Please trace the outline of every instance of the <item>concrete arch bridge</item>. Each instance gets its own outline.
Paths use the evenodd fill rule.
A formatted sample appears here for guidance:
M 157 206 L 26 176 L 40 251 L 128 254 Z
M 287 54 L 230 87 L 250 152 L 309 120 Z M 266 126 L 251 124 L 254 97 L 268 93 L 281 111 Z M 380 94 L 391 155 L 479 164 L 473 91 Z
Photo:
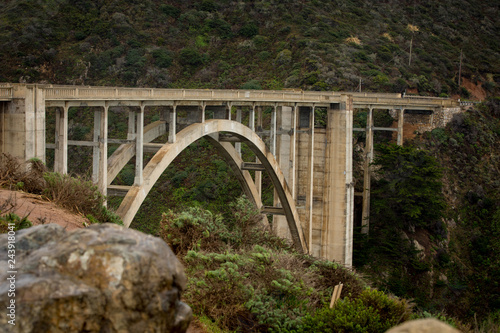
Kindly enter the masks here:
M 291 238 L 298 249 L 316 256 L 338 261 L 348 266 L 352 265 L 352 245 L 354 198 L 354 187 L 352 175 L 352 155 L 353 131 L 366 131 L 366 161 L 363 191 L 363 226 L 368 232 L 370 174 L 368 164 L 373 155 L 373 131 L 396 131 L 398 144 L 403 142 L 404 115 L 423 111 L 433 119 L 459 111 L 458 102 L 449 99 L 405 97 L 394 94 L 285 91 L 166 89 L 35 85 L 0 83 L 1 139 L 2 152 L 9 153 L 26 160 L 35 157 L 45 160 L 46 149 L 55 149 L 54 170 L 63 173 L 68 171 L 68 146 L 92 146 L 92 178 L 103 194 L 125 196 L 117 212 L 128 226 L 145 198 L 162 173 L 177 155 L 192 143 L 203 137 L 213 143 L 233 170 L 245 193 L 263 213 L 273 214 L 273 227 L 278 235 Z M 71 121 L 68 111 L 72 107 L 93 107 L 93 141 L 77 141 L 68 139 L 68 128 Z M 128 107 L 128 127 L 125 139 L 108 138 L 108 112 L 118 107 Z M 376 127 L 373 123 L 373 113 L 375 109 L 395 110 L 399 126 L 388 128 Z M 262 172 L 268 172 L 275 189 L 274 206 L 265 208 L 260 200 Z M 135 157 L 135 177 L 133 186 L 112 185 L 113 180 L 128 162 Z M 46 108 L 55 108 L 55 142 L 46 143 Z M 366 128 L 353 128 L 353 113 L 355 109 L 366 109 L 368 117 Z M 154 108 L 161 109 L 160 119 L 145 126 L 144 115 Z M 256 160 L 244 161 L 241 156 L 241 144 L 247 145 L 256 156 Z M 119 148 L 108 158 L 108 144 L 120 144 Z M 144 152 L 151 152 L 156 155 L 144 166 Z M 168 134 L 168 141 L 154 144 L 155 139 Z M 248 171 L 255 170 L 253 178 Z

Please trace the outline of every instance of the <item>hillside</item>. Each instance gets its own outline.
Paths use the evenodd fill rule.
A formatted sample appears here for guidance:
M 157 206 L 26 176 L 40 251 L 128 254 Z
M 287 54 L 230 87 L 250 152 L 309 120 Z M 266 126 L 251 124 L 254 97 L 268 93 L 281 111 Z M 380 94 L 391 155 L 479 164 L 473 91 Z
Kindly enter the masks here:
M 412 93 L 480 98 L 497 93 L 500 78 L 499 5 L 494 2 L 470 1 L 380 1 L 375 4 L 366 0 L 334 1 L 250 1 L 240 2 L 223 0 L 183 1 L 161 1 L 157 0 L 129 1 L 8 0 L 0 3 L 0 81 L 70 84 L 164 87 L 245 88 L 279 89 L 286 88 L 300 88 L 308 90 L 358 90 L 360 81 L 363 90 L 401 92 L 405 90 Z M 461 50 L 463 54 L 461 87 L 457 86 Z
M 498 259 L 500 227 L 500 134 L 500 99 L 494 99 L 464 113 L 457 114 L 447 126 L 420 135 L 402 147 L 391 145 L 379 145 L 375 162 L 377 171 L 372 184 L 372 195 L 370 223 L 370 236 L 356 235 L 355 244 L 354 265 L 369 277 L 379 287 L 401 296 L 410 297 L 424 310 L 443 312 L 468 322 L 489 317 L 498 323 L 500 304 L 500 263 Z

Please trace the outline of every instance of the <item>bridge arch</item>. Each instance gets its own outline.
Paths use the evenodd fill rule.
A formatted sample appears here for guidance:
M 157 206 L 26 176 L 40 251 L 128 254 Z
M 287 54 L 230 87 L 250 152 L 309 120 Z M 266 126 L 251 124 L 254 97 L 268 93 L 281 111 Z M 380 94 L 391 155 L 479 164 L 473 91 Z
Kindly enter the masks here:
M 164 171 L 181 152 L 191 144 L 202 137 L 206 137 L 217 146 L 234 171 L 237 167 L 240 171 L 235 173 L 244 179 L 239 178 L 245 191 L 256 204 L 260 205 L 260 197 L 256 194 L 254 186 L 249 174 L 241 172 L 241 160 L 231 144 L 218 141 L 218 133 L 223 132 L 230 133 L 245 142 L 258 158 L 270 177 L 283 208 L 287 221 L 294 245 L 300 252 L 305 252 L 307 248 L 294 201 L 283 175 L 275 158 L 258 135 L 249 128 L 235 121 L 218 119 L 214 119 L 201 123 L 195 123 L 177 133 L 175 143 L 165 143 L 153 157 L 143 170 L 143 184 L 131 186 L 117 212 L 127 227 L 128 227 L 145 198 Z
M 135 143 L 127 143 L 119 146 L 108 159 L 107 164 L 107 185 L 109 186 L 119 173 L 125 166 L 128 162 L 131 159 L 135 156 L 136 150 Z M 152 141 L 158 137 L 166 133 L 166 125 L 165 121 L 156 121 L 144 127 L 144 135 L 143 142 L 148 143 Z
M 261 199 L 256 187 L 248 171 L 240 169 L 243 161 L 233 146 L 227 142 L 219 142 L 216 135 L 211 134 L 205 137 L 217 150 L 229 165 L 240 184 L 247 198 L 253 202 L 257 208 L 262 207 Z M 108 159 L 108 169 L 107 184 L 109 187 L 118 174 L 135 155 L 136 151 L 135 143 L 127 143 L 120 146 Z M 144 127 L 144 135 L 143 142 L 148 143 L 161 136 L 166 134 L 166 125 L 164 121 L 156 121 Z

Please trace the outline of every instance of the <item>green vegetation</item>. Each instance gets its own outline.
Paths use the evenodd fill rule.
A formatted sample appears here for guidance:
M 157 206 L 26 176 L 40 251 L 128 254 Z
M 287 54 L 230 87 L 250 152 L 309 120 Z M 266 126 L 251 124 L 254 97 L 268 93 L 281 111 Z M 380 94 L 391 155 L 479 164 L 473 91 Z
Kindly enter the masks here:
M 302 327 L 303 332 L 385 332 L 390 328 L 410 318 L 410 313 L 409 304 L 404 300 L 399 300 L 388 296 L 382 292 L 372 289 L 366 289 L 360 294 L 358 298 L 352 299 L 348 298 L 340 302 L 333 309 L 325 308 L 321 309 L 314 316 L 308 315 Z
M 498 93 L 500 63 L 496 4 L 479 1 L 424 1 L 374 2 L 368 0 L 287 2 L 252 1 L 248 2 L 206 1 L 160 1 L 152 0 L 125 2 L 51 0 L 47 1 L 16 0 L 0 3 L 0 57 L 3 65 L 0 71 L 0 81 L 100 85 L 165 87 L 202 88 L 239 88 L 250 79 L 258 80 L 264 89 L 275 89 L 264 82 L 274 82 L 274 87 L 314 90 L 356 90 L 361 78 L 363 91 L 401 92 L 407 89 L 422 94 L 473 97 L 472 86 L 481 86 L 488 95 Z M 462 87 L 458 87 L 458 72 L 461 50 L 463 54 Z
M 484 317 L 489 314 L 498 315 L 500 307 L 500 261 L 497 254 L 500 253 L 500 244 L 498 240 L 500 235 L 500 171 L 498 167 L 500 163 L 500 99 L 491 99 L 468 113 L 456 115 L 445 130 L 442 138 L 436 139 L 431 135 L 426 135 L 422 144 L 430 148 L 436 156 L 442 156 L 439 161 L 445 169 L 446 186 L 443 191 L 446 195 L 451 189 L 456 188 L 453 208 L 447 212 L 446 217 L 451 223 L 451 239 L 448 252 L 440 252 L 437 257 L 439 265 L 445 269 L 449 278 L 445 285 L 453 290 L 449 313 L 455 313 L 461 316 L 472 316 L 474 312 Z
M 13 213 L 7 213 L 7 214 L 0 216 L 0 234 L 7 233 L 12 229 L 9 228 L 9 224 L 13 224 L 13 231 L 17 231 L 19 230 L 28 228 L 32 226 L 32 223 L 25 217 L 21 218 L 17 215 Z
M 500 263 L 498 256 L 500 244 L 497 240 L 500 233 L 500 181 L 500 156 L 500 99 L 492 99 L 466 113 L 457 114 L 445 128 L 426 133 L 401 147 L 390 145 L 379 145 L 374 165 L 378 175 L 372 185 L 372 204 L 369 236 L 357 234 L 355 242 L 356 250 L 354 255 L 355 265 L 377 285 L 399 296 L 413 298 L 423 313 L 444 313 L 453 318 L 460 318 L 465 322 L 473 322 L 476 317 L 485 332 L 493 332 L 499 328 L 498 316 L 500 309 Z
M 101 223 L 108 222 L 123 225 L 122 221 L 116 214 L 109 210 L 104 205 L 105 197 L 99 192 L 97 188 L 91 181 L 85 180 L 79 177 L 75 178 L 68 175 L 62 175 L 58 173 L 50 172 L 45 172 L 43 178 L 45 181 L 45 187 L 41 192 L 42 195 L 60 206 L 76 213 L 83 213 L 92 223 Z
M 377 156 L 374 163 L 377 167 L 378 179 L 372 183 L 372 195 L 369 237 L 363 234 L 357 235 L 357 250 L 354 256 L 355 266 L 365 266 L 374 279 L 381 285 L 398 295 L 406 295 L 416 300 L 420 306 L 428 303 L 427 295 L 430 289 L 430 281 L 428 275 L 432 268 L 430 263 L 421 256 L 420 252 L 410 238 L 414 238 L 418 234 L 426 237 L 430 234 L 438 240 L 446 239 L 446 230 L 441 220 L 445 206 L 441 193 L 441 171 L 435 158 L 425 151 L 409 145 L 403 147 L 392 145 L 377 145 Z
M 181 212 L 189 207 L 195 206 L 215 212 L 228 213 L 227 205 L 232 199 L 241 195 L 242 191 L 240 185 L 229 166 L 212 145 L 205 138 L 194 143 L 181 153 L 165 171 L 146 198 L 131 225 L 135 229 L 158 236 L 159 221 L 162 217 L 163 212 L 170 210 Z M 133 169 L 127 169 L 125 175 L 122 171 L 118 184 L 123 184 L 124 177 L 128 173 L 133 182 Z M 121 202 L 121 198 L 110 198 L 109 206 L 117 208 Z
M 390 145 L 380 145 L 376 147 L 378 154 L 374 162 L 378 167 L 377 172 L 381 179 L 374 184 L 372 206 L 372 211 L 375 216 L 381 216 L 394 227 L 404 231 L 411 231 L 418 227 L 435 229 L 441 217 L 444 206 L 444 202 L 441 192 L 441 181 L 442 173 L 437 161 L 424 150 L 419 150 L 411 146 L 404 146 Z
M 223 329 L 250 332 L 309 332 L 313 331 L 380 332 L 410 318 L 411 308 L 407 302 L 387 295 L 382 292 L 367 288 L 364 282 L 352 272 L 337 264 L 296 253 L 285 241 L 272 235 L 262 223 L 260 215 L 243 196 L 229 205 L 231 213 L 227 218 L 200 208 L 191 208 L 181 213 L 166 212 L 162 219 L 160 233 L 185 265 L 189 280 L 187 290 L 183 295 L 197 316 L 210 319 Z M 333 287 L 341 281 L 344 285 L 341 299 L 332 310 L 328 308 Z

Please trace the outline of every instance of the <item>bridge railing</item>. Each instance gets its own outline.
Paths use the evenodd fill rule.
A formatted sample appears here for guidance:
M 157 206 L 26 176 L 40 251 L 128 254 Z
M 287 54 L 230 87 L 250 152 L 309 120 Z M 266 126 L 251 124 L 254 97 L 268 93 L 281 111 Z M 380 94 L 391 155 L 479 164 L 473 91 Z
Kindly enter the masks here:
M 295 102 L 318 103 L 324 104 L 337 102 L 342 94 L 348 94 L 353 96 L 355 105 L 388 105 L 401 106 L 410 105 L 414 107 L 420 105 L 430 108 L 439 107 L 452 107 L 458 105 L 456 101 L 441 98 L 414 96 L 406 96 L 402 98 L 401 94 L 390 93 L 344 92 L 324 91 L 320 92 L 296 90 L 282 90 L 278 91 L 256 90 L 188 89 L 129 88 L 109 87 L 75 86 L 64 86 L 48 85 L 44 87 L 46 100 L 163 100 L 174 101 L 178 100 L 207 101 L 234 101 L 263 102 L 286 102 L 291 103 Z M 12 90 L 3 92 L 12 94 Z
M 0 84 L 0 99 L 12 99 L 13 95 L 13 89 L 11 86 Z
M 403 107 L 411 105 L 411 106 L 434 107 L 453 107 L 458 105 L 457 101 L 449 99 L 437 98 L 428 97 L 420 99 L 414 97 L 410 98 L 406 96 L 402 98 L 395 98 L 373 97 L 369 97 L 355 96 L 354 101 L 355 104 L 374 105 L 380 104 L 387 105 L 399 106 Z
M 180 100 L 188 99 L 191 100 L 237 100 L 260 101 L 313 102 L 325 102 L 334 101 L 338 99 L 342 93 L 338 92 L 315 92 L 298 90 L 298 91 L 283 90 L 279 91 L 251 90 L 240 90 L 176 89 L 131 88 L 101 87 L 49 86 L 45 88 L 45 98 L 49 100 L 54 99 L 58 100 L 67 99 L 121 99 L 125 100 L 130 99 L 147 99 Z M 400 94 L 349 93 L 356 97 L 376 96 L 388 98 L 399 98 Z

